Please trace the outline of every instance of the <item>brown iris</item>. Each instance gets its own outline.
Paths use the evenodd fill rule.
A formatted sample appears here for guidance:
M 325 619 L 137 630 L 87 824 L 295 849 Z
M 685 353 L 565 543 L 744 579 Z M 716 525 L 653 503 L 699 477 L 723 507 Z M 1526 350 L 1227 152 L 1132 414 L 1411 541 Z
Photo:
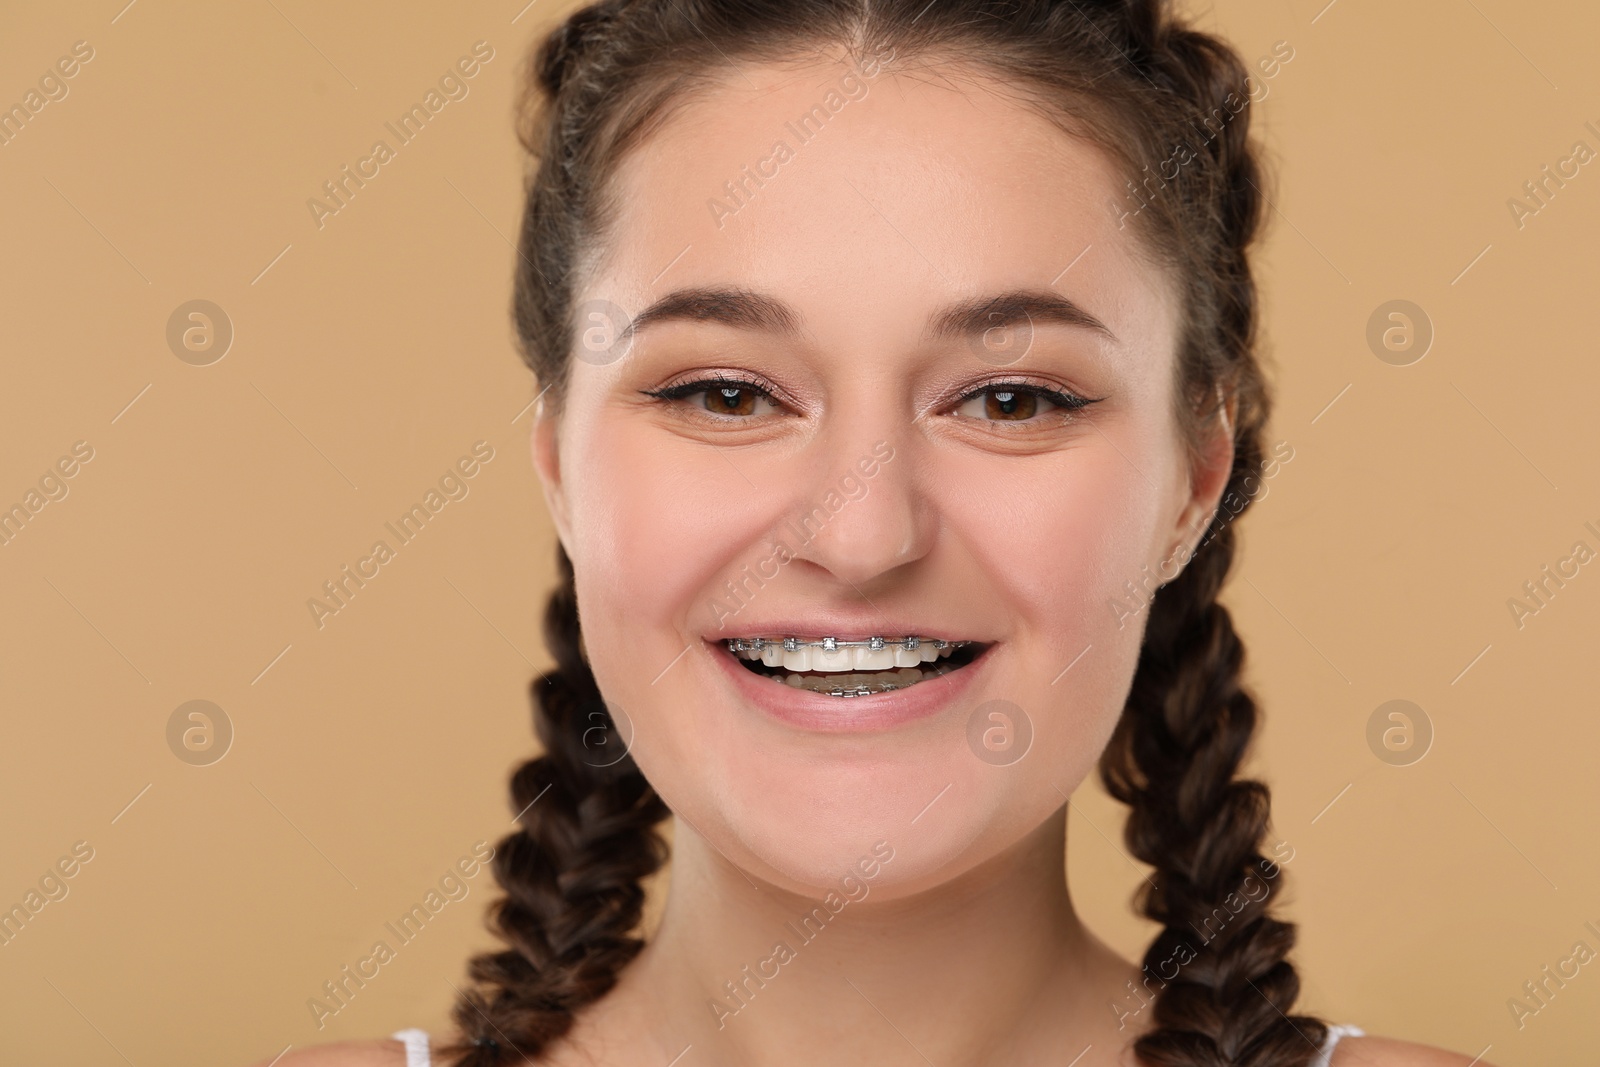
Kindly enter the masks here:
M 988 417 L 999 420 L 1026 420 L 1032 418 L 1037 408 L 1037 397 L 1031 394 L 1007 389 L 992 389 L 985 392 L 985 413 Z
M 705 408 L 715 413 L 730 415 L 753 415 L 758 394 L 754 389 L 745 387 L 723 386 L 706 390 Z

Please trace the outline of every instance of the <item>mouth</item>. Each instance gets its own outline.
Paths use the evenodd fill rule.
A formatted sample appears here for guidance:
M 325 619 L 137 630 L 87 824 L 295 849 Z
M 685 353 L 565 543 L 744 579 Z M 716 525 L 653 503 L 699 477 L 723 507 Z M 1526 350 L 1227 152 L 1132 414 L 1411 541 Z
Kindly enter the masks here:
M 815 638 L 757 636 L 728 639 L 724 645 L 742 668 L 779 684 L 832 697 L 849 698 L 906 689 L 932 679 L 962 670 L 983 654 L 989 644 L 970 640 L 949 640 L 909 635 L 899 637 L 873 636 L 857 640 L 845 640 L 830 636 Z

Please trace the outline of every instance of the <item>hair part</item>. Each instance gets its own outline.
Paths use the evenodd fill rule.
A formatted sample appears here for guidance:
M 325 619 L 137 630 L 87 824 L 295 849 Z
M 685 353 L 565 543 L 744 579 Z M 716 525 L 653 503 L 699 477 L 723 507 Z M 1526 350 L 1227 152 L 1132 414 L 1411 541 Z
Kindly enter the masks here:
M 1211 433 L 1230 433 L 1235 452 L 1225 491 L 1243 502 L 1237 512 L 1213 515 L 1197 555 L 1151 601 L 1138 665 L 1122 715 L 1099 763 L 1107 791 L 1131 808 L 1124 835 L 1131 852 L 1154 869 L 1135 899 L 1141 913 L 1162 925 L 1143 962 L 1157 970 L 1261 869 L 1271 800 L 1265 784 L 1238 775 L 1257 723 L 1256 704 L 1242 681 L 1244 649 L 1219 598 L 1235 553 L 1234 519 L 1253 499 L 1271 396 L 1256 354 L 1257 300 L 1248 254 L 1262 221 L 1264 176 L 1249 136 L 1250 100 L 1244 66 L 1229 45 L 1184 23 L 1165 0 L 602 0 L 575 10 L 535 48 L 519 110 L 518 137 L 536 162 L 528 177 L 512 308 L 521 352 L 560 415 L 576 330 L 574 304 L 618 213 L 613 178 L 622 160 L 685 103 L 744 64 L 789 63 L 842 52 L 850 60 L 891 51 L 895 69 L 951 64 L 988 75 L 1063 128 L 1102 149 L 1128 184 L 1121 219 L 1133 231 L 1135 250 L 1166 270 L 1181 299 L 1172 410 L 1194 471 Z M 536 1056 L 567 1033 L 578 1011 L 606 994 L 638 951 L 643 879 L 666 860 L 656 826 L 668 812 L 630 758 L 601 770 L 584 758 L 582 732 L 611 720 L 581 650 L 572 565 L 558 548 L 562 580 L 546 611 L 546 636 L 557 666 L 534 681 L 535 725 L 546 751 L 513 775 L 511 800 L 523 828 L 501 840 L 494 869 L 505 894 L 490 919 L 508 948 L 472 960 L 473 987 L 455 1005 L 462 1040 L 444 1051 L 457 1067 L 498 1067 Z M 1150 1067 L 1300 1067 L 1313 1061 L 1327 1034 L 1321 1019 L 1292 1013 L 1300 982 L 1288 958 L 1296 928 L 1270 915 L 1274 900 L 1249 901 L 1161 987 L 1135 1052 Z

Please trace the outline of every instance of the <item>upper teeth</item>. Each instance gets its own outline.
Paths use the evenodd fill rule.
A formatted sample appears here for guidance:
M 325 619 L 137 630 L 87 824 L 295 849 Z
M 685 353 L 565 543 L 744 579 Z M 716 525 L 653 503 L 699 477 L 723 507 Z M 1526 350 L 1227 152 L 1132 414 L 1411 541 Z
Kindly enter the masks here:
M 812 641 L 804 641 L 794 637 L 774 638 L 761 637 L 728 639 L 728 650 L 743 659 L 760 660 L 765 666 L 782 668 L 788 671 L 872 671 L 917 666 L 947 656 L 956 648 L 971 643 L 967 641 L 949 641 L 908 636 L 890 641 L 879 635 L 865 640 L 850 641 L 827 637 Z

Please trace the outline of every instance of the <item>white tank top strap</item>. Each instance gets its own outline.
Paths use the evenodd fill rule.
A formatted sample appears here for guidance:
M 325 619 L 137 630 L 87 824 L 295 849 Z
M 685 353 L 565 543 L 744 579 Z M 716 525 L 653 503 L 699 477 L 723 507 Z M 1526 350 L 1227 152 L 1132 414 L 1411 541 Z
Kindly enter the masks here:
M 1333 1024 L 1328 1027 L 1326 1039 L 1314 1063 L 1314 1067 L 1330 1067 L 1331 1058 L 1336 1047 L 1342 1037 L 1361 1037 L 1366 1036 L 1363 1030 L 1357 1026 L 1346 1024 Z
M 420 1029 L 412 1028 L 393 1033 L 391 1037 L 404 1043 L 406 1054 L 406 1067 L 431 1067 L 428 1032 Z

